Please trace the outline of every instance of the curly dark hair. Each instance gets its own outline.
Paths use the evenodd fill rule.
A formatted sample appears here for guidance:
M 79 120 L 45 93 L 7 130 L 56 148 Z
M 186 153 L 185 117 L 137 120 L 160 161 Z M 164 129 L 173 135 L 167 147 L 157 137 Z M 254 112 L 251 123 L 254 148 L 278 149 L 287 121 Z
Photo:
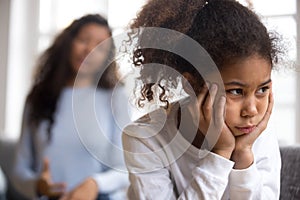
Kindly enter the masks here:
M 70 61 L 70 56 L 72 43 L 79 33 L 82 28 L 87 25 L 93 23 L 106 27 L 108 30 L 110 35 L 113 34 L 106 19 L 98 14 L 88 14 L 74 21 L 57 36 L 52 44 L 41 56 L 38 61 L 33 86 L 28 95 L 26 101 L 26 106 L 28 106 L 28 122 L 33 134 L 42 120 L 49 120 L 48 133 L 49 139 L 51 136 L 51 128 L 54 122 L 54 118 L 53 116 L 55 112 L 58 99 L 60 96 L 62 89 L 66 86 L 68 82 L 76 77 L 76 74 L 72 68 Z M 117 66 L 114 60 L 115 54 L 115 46 L 113 42 L 111 44 L 111 49 L 107 58 L 103 66 L 109 65 L 102 75 L 100 80 L 97 84 L 97 88 L 109 89 L 114 87 L 118 80 L 117 70 Z
M 283 52 L 280 44 L 280 38 L 276 32 L 268 32 L 266 28 L 254 12 L 236 1 L 232 0 L 201 0 L 197 1 L 191 0 L 151 0 L 145 5 L 131 25 L 131 29 L 139 29 L 143 27 L 158 27 L 178 31 L 188 36 L 200 44 L 208 53 L 219 69 L 233 63 L 241 60 L 253 55 L 257 55 L 270 62 L 272 67 L 277 64 L 280 56 Z M 185 72 L 192 74 L 197 82 L 197 84 L 191 84 L 197 95 L 203 83 L 203 79 L 197 70 L 186 60 L 179 56 L 167 51 L 157 49 L 145 48 L 141 48 L 146 42 L 169 42 L 167 41 L 160 41 L 157 34 L 153 37 L 149 37 L 141 31 L 136 34 L 132 33 L 131 37 L 138 37 L 138 47 L 133 54 L 133 62 L 135 66 L 140 67 L 141 70 L 139 78 L 142 82 L 141 96 L 138 102 L 141 107 L 143 101 L 149 101 L 153 100 L 153 87 L 156 85 L 163 89 L 161 95 L 157 95 L 165 102 L 166 97 L 162 97 L 168 88 L 161 85 L 161 78 L 154 83 L 147 83 L 147 80 L 155 80 L 152 76 L 158 76 L 162 72 L 157 70 L 154 72 L 144 65 L 150 63 L 158 63 L 166 65 L 173 68 L 181 74 Z M 166 74 L 167 79 L 175 85 L 178 85 L 178 75 L 170 74 Z M 177 43 L 172 37 L 170 43 Z

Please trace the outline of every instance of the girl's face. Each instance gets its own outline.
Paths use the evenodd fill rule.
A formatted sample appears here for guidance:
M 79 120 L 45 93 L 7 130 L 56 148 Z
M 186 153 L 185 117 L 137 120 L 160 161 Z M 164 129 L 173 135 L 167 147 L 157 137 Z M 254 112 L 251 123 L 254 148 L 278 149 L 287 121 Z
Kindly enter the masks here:
M 94 48 L 102 42 L 110 37 L 109 31 L 107 27 L 99 25 L 95 23 L 91 23 L 82 27 L 78 34 L 74 39 L 72 44 L 71 57 L 71 61 L 72 67 L 75 73 L 79 75 L 84 76 L 92 77 L 95 73 L 99 71 L 100 67 L 107 57 L 109 51 L 110 43 L 108 42 L 103 43 L 99 46 L 91 53 Z
M 260 122 L 265 115 L 268 105 L 270 91 L 272 86 L 271 77 L 271 64 L 267 60 L 257 56 L 251 56 L 241 61 L 231 65 L 223 67 L 221 70 L 221 75 L 223 79 L 226 93 L 226 113 L 225 122 L 235 136 L 251 133 Z

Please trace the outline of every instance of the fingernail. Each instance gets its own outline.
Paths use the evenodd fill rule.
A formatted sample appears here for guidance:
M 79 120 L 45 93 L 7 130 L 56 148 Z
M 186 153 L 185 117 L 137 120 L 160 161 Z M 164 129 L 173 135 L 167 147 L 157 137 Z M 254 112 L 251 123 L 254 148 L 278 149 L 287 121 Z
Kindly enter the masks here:
M 211 86 L 212 91 L 213 90 L 216 90 L 217 88 L 217 86 L 214 82 Z
M 222 102 L 226 102 L 226 97 L 225 96 L 221 96 L 221 100 Z

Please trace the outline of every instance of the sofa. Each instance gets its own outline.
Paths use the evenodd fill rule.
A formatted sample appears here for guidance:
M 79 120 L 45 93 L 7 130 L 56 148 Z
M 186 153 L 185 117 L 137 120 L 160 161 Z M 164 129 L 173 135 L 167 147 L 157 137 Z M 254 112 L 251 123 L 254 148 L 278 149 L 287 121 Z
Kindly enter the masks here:
M 300 146 L 281 146 L 280 149 L 281 157 L 282 161 L 281 178 L 281 184 L 280 199 L 283 200 L 300 200 Z
M 12 185 L 10 175 L 11 175 L 11 171 L 13 167 L 14 158 L 16 150 L 16 146 L 17 142 L 15 140 L 7 139 L 1 139 L 0 137 L 0 165 L 2 170 L 5 175 L 6 183 L 6 200 L 28 200 L 16 191 Z
M 280 151 L 282 160 L 281 181 L 281 185 L 280 200 L 300 200 L 300 145 L 294 145 L 292 146 L 281 146 Z M 11 171 L 13 164 L 13 158 L 15 154 L 16 141 L 0 139 L 0 165 L 6 177 L 7 187 L 6 200 L 27 200 L 21 195 L 13 188 L 11 183 L 9 180 L 9 175 Z

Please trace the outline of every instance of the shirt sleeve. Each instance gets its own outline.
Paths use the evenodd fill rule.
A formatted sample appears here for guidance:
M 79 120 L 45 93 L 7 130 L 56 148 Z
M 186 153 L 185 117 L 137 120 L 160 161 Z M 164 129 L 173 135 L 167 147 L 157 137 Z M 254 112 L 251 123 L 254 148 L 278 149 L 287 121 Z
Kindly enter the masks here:
M 33 164 L 33 158 L 31 146 L 32 144 L 28 124 L 26 124 L 27 119 L 26 114 L 29 108 L 25 107 L 23 118 L 21 134 L 19 142 L 17 148 L 14 166 L 12 177 L 12 183 L 21 194 L 31 199 L 35 198 L 36 196 L 36 188 L 37 174 L 31 167 Z
M 119 189 L 125 188 L 125 186 L 128 186 L 128 174 L 125 170 L 123 171 L 119 171 L 112 169 L 105 172 L 96 174 L 93 177 L 94 179 L 97 183 L 100 193 L 109 193 L 114 192 Z
M 246 199 L 279 199 L 280 183 L 280 179 L 281 161 L 278 143 L 276 137 L 271 133 L 263 132 L 259 138 L 256 141 L 253 147 L 253 151 L 255 158 L 254 162 L 249 168 L 241 170 L 233 170 L 230 174 L 229 189 L 230 187 L 230 199 Z
M 192 172 L 193 177 L 188 186 L 179 194 L 172 176 L 176 176 L 176 174 L 171 174 L 170 170 L 164 165 L 165 158 L 158 154 L 153 152 L 152 148 L 149 148 L 149 138 L 145 140 L 130 136 L 132 134 L 128 133 L 123 133 L 123 143 L 125 151 L 125 160 L 129 171 L 130 183 L 131 183 L 128 192 L 128 199 L 164 199 L 168 200 L 179 199 L 185 200 L 186 199 L 200 199 L 202 200 L 221 199 L 228 184 L 228 178 L 234 164 L 233 162 L 213 153 L 209 152 L 205 153 L 205 156 L 199 155 L 199 162 Z

